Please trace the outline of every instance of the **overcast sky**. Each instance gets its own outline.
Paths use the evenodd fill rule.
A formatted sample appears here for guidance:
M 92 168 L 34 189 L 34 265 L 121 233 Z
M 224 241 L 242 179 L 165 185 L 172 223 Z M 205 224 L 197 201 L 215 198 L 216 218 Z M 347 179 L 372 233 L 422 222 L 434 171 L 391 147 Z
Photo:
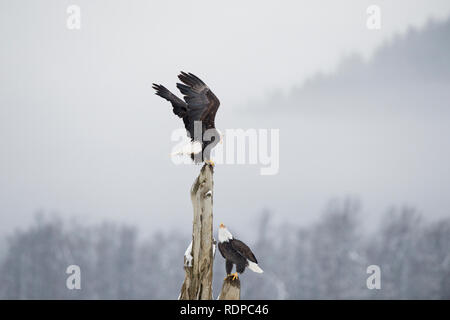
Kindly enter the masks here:
M 227 106 L 233 106 L 247 99 L 257 97 L 271 90 L 292 87 L 318 71 L 330 72 L 343 56 L 357 52 L 368 58 L 375 48 L 395 34 L 401 33 L 410 27 L 422 27 L 429 18 L 442 19 L 450 15 L 449 1 L 360 1 L 209 1 L 62 1 L 1 1 L 2 66 L 12 73 L 2 73 L 2 84 L 10 87 L 28 85 L 34 90 L 39 83 L 57 82 L 61 86 L 80 86 L 86 71 L 94 73 L 99 85 L 113 85 L 118 83 L 117 76 L 138 78 L 144 82 L 159 81 L 174 85 L 174 76 L 182 69 L 206 75 Z M 81 7 L 81 30 L 71 31 L 66 28 L 66 9 L 70 3 Z M 381 30 L 371 31 L 366 28 L 367 6 L 375 4 L 381 8 Z
M 186 193 L 199 167 L 174 167 L 167 155 L 171 148 L 170 137 L 172 130 L 182 125 L 152 93 L 151 82 L 160 82 L 174 90 L 177 73 L 181 70 L 194 72 L 203 78 L 220 98 L 226 118 L 231 119 L 239 114 L 239 107 L 254 99 L 259 99 L 277 90 L 289 90 L 317 72 L 332 72 L 342 57 L 356 52 L 368 59 L 375 48 L 411 27 L 420 28 L 431 18 L 442 20 L 450 15 L 449 1 L 239 1 L 71 1 L 10 1 L 0 0 L 0 132 L 0 232 L 8 231 L 29 221 L 36 210 L 53 211 L 68 216 L 110 218 L 157 228 L 190 220 L 190 203 Z M 68 30 L 66 26 L 67 8 L 71 3 L 81 7 L 81 30 Z M 366 29 L 367 7 L 376 3 L 381 9 L 381 29 L 376 31 Z M 233 202 L 217 195 L 216 202 L 224 208 L 233 211 Z M 238 203 L 254 213 L 266 204 Z M 320 196 L 314 209 L 323 206 Z M 182 219 L 172 213 L 183 210 Z M 179 198 L 183 192 L 182 200 L 173 202 L 170 197 Z

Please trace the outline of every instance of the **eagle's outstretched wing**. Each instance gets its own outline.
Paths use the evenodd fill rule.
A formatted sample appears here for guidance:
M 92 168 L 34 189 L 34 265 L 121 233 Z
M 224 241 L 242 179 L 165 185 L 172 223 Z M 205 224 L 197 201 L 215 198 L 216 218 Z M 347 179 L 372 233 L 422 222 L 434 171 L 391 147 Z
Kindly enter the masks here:
M 215 126 L 214 119 L 215 121 L 215 116 L 220 104 L 219 100 L 204 82 L 196 76 L 191 73 L 180 72 L 182 73 L 177 77 L 184 83 L 177 83 L 177 87 L 184 96 L 184 99 L 187 104 L 187 111 L 186 115 L 183 119 L 187 130 L 192 138 L 194 137 L 194 121 L 202 121 L 202 127 L 206 129 L 214 128 Z
M 156 90 L 156 94 L 172 103 L 173 109 L 174 114 L 180 117 L 181 118 L 185 117 L 187 114 L 188 107 L 186 103 L 168 90 L 168 89 L 161 85 L 155 84 L 153 84 L 152 88 Z
M 237 239 L 231 239 L 230 242 L 233 248 L 237 251 L 244 257 L 252 262 L 257 263 L 257 260 L 253 253 L 247 245 L 241 241 Z

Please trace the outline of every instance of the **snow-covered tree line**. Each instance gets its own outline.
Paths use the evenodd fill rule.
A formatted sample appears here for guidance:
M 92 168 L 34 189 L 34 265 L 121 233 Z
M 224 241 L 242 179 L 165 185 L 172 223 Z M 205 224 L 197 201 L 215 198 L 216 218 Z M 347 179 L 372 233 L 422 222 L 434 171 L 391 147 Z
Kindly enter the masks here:
M 362 226 L 363 214 L 356 202 L 345 201 L 331 204 L 315 223 L 304 226 L 273 223 L 269 213 L 261 214 L 256 225 L 258 235 L 254 242 L 248 241 L 256 253 L 265 272 L 262 276 L 248 272 L 242 275 L 241 299 L 344 299 L 348 298 L 377 299 L 450 299 L 450 218 L 429 222 L 411 208 L 392 209 L 385 216 L 381 224 L 367 232 L 367 228 Z M 0 258 L 0 299 L 46 299 L 50 298 L 67 299 L 176 299 L 184 276 L 183 265 L 183 255 L 190 240 L 190 234 L 182 235 L 178 232 L 158 232 L 149 237 L 141 237 L 135 227 L 106 223 L 92 226 L 70 223 L 56 219 L 39 218 L 29 228 L 9 235 L 4 253 Z M 79 266 L 81 271 L 81 290 L 69 290 L 66 285 L 67 267 L 74 264 Z M 368 289 L 366 283 L 368 276 L 367 269 L 368 265 L 378 265 L 381 270 L 381 289 Z M 223 259 L 216 255 L 214 267 L 214 293 L 217 297 L 225 271 Z

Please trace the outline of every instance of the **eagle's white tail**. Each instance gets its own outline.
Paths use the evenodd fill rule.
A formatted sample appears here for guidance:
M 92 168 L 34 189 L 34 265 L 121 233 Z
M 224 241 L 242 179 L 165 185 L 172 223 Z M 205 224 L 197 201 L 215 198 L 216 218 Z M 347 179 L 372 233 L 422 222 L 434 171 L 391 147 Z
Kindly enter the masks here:
M 170 154 L 171 156 L 180 155 L 184 155 L 197 154 L 201 152 L 202 151 L 202 147 L 201 143 L 197 141 L 192 141 L 194 142 L 189 142 L 181 147 L 181 149 L 176 150 Z
M 248 268 L 254 272 L 259 273 L 263 273 L 263 270 L 258 266 L 259 265 L 250 261 L 248 261 L 249 265 L 248 264 Z

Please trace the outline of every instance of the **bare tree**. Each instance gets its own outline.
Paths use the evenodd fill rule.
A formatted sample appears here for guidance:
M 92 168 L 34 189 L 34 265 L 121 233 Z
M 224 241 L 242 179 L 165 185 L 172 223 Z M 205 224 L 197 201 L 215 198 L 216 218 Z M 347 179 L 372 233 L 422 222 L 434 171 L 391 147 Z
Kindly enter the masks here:
M 215 251 L 215 241 L 213 237 L 213 167 L 206 163 L 202 168 L 199 175 L 194 182 L 190 192 L 194 211 L 192 241 L 185 253 L 184 257 L 185 279 L 182 286 L 179 300 L 200 300 L 213 299 L 212 285 L 213 275 L 213 263 Z M 223 283 L 220 299 L 240 299 L 240 281 L 225 279 Z
M 213 258 L 214 245 L 213 234 L 213 166 L 206 164 L 202 167 L 199 175 L 192 185 L 191 192 L 191 199 L 194 211 L 192 238 L 192 242 L 185 255 L 185 279 L 181 289 L 180 300 L 205 300 L 213 298 L 212 292 Z

